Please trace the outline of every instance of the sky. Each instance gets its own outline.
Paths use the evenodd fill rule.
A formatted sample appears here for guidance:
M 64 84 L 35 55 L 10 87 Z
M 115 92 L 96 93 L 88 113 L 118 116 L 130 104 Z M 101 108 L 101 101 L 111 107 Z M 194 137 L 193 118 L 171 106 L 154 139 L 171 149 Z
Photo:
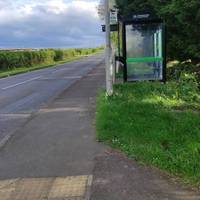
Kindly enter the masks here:
M 101 22 L 98 16 L 96 8 L 98 4 L 99 0 L 0 0 L 0 48 L 73 48 L 96 47 L 104 44 L 104 35 L 101 31 Z

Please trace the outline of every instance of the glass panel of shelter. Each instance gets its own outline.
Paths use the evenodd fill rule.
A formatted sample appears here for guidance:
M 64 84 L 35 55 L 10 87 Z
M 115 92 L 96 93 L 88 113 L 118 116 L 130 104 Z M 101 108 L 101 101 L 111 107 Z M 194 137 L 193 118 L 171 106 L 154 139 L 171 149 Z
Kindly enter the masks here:
M 125 28 L 126 34 L 126 51 L 127 73 L 127 81 L 146 80 L 163 80 L 163 66 L 162 37 L 163 36 L 162 31 L 162 24 L 155 23 L 153 24 L 126 24 Z

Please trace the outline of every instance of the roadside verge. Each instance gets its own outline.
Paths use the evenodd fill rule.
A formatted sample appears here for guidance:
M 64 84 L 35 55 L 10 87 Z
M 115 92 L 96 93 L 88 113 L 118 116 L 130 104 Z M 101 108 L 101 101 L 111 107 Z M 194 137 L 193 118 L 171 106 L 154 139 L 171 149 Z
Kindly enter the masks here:
M 165 85 L 159 83 L 155 83 L 143 82 L 145 83 L 122 84 L 116 85 L 114 95 L 110 97 L 106 97 L 103 92 L 98 100 L 97 111 L 97 130 L 99 140 L 111 145 L 111 146 L 124 152 L 131 158 L 140 162 L 151 166 L 155 166 L 173 175 L 180 177 L 183 182 L 192 184 L 198 187 L 200 186 L 200 148 L 199 144 L 200 132 L 200 124 L 199 111 L 200 105 L 199 101 L 200 93 L 190 87 L 190 94 L 186 94 L 184 86 L 173 83 L 168 83 Z M 192 98 L 193 95 L 197 98 Z

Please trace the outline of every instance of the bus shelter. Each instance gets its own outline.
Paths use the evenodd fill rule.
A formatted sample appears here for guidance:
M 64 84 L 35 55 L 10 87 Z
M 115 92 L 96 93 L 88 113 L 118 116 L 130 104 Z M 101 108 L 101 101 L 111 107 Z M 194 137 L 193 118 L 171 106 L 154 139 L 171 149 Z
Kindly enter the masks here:
M 143 16 L 133 16 L 132 19 L 124 20 L 119 20 L 119 32 L 118 37 L 119 47 L 119 56 L 123 61 L 124 67 L 123 74 L 125 82 L 134 81 L 143 81 L 147 80 L 152 81 L 161 81 L 165 82 L 166 78 L 166 46 L 165 31 L 166 29 L 163 20 L 159 19 L 154 19 L 147 17 Z

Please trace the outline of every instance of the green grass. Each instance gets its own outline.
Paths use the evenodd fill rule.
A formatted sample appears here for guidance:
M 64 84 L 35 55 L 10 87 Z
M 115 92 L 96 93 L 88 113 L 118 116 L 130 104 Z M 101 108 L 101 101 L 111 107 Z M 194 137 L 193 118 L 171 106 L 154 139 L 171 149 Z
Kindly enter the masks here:
M 143 163 L 157 167 L 179 177 L 184 181 L 200 187 L 200 96 L 197 89 L 192 89 L 172 82 L 165 85 L 160 83 L 140 82 L 141 83 L 123 84 L 119 84 L 115 86 L 114 95 L 110 97 L 105 96 L 104 92 L 99 96 L 97 106 L 97 127 L 98 139 L 124 152 L 130 157 Z
M 15 75 L 24 73 L 37 70 L 47 68 L 56 66 L 56 65 L 65 63 L 81 59 L 84 56 L 75 56 L 77 57 L 68 58 L 61 61 L 56 62 L 46 63 L 38 65 L 35 65 L 31 67 L 20 67 L 9 70 L 6 70 L 0 71 L 0 78 L 4 78 L 6 77 Z

